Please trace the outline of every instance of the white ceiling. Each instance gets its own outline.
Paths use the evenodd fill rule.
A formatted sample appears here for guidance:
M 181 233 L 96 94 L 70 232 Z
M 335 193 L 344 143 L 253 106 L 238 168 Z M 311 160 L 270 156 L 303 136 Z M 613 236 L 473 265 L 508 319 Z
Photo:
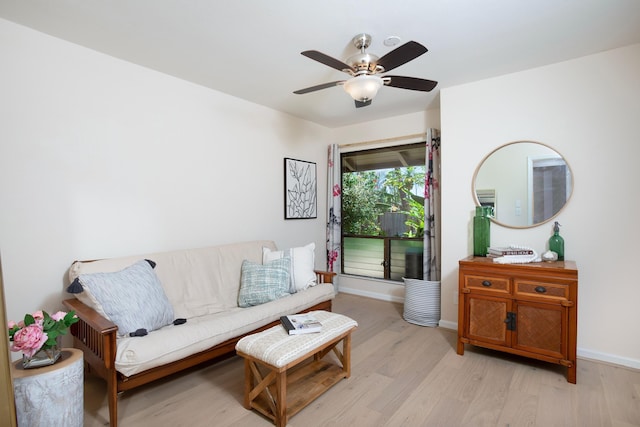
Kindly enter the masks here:
M 329 127 L 342 126 L 439 107 L 439 89 L 447 87 L 562 61 L 640 42 L 640 0 L 403 0 L 399 1 L 359 0 L 232 0 L 0 0 L 0 17 L 116 57 Z M 374 37 L 369 52 L 381 56 L 393 49 L 382 44 L 387 36 L 399 36 L 403 42 L 414 40 L 426 46 L 429 52 L 394 70 L 393 74 L 437 80 L 439 84 L 430 94 L 383 86 L 371 106 L 356 109 L 353 102 L 340 86 L 302 95 L 292 94 L 295 90 L 326 82 L 344 79 L 347 75 L 301 55 L 300 51 L 314 49 L 343 61 L 357 51 L 350 42 L 354 35 L 365 32 Z

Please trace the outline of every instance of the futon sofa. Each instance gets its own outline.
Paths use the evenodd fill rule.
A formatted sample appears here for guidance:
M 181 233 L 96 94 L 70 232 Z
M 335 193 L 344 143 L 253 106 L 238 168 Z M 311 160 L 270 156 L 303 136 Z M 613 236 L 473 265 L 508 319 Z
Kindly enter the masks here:
M 330 310 L 334 296 L 333 273 L 313 271 L 314 244 L 278 251 L 273 241 L 252 241 L 218 246 L 90 261 L 75 261 L 69 269 L 70 286 L 66 289 L 77 297 L 63 301 L 66 308 L 74 311 L 81 320 L 70 328 L 75 347 L 82 350 L 88 370 L 107 380 L 110 426 L 117 426 L 117 394 L 204 362 L 234 355 L 236 341 L 245 336 L 275 325 L 282 315 L 317 310 Z

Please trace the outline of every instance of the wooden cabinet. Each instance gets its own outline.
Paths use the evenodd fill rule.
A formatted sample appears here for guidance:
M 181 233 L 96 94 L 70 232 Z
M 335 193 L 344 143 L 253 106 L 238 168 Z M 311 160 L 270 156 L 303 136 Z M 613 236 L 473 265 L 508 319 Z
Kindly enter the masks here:
M 493 263 L 492 258 L 470 257 L 459 262 L 459 304 L 457 353 L 463 356 L 465 343 L 519 355 L 567 366 L 567 379 L 571 384 L 576 382 L 577 291 L 578 283 L 578 271 L 574 261 L 561 261 L 549 263 L 507 264 Z

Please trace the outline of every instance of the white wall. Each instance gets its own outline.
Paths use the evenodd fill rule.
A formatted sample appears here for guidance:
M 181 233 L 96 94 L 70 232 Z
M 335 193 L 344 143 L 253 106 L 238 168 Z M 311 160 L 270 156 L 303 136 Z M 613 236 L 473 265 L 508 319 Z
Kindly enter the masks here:
M 19 320 L 27 311 L 61 309 L 61 300 L 67 298 L 65 273 L 73 260 L 128 255 L 257 239 L 273 239 L 282 248 L 315 241 L 318 267 L 324 268 L 325 226 L 326 150 L 330 132 L 323 127 L 80 47 L 0 19 L 0 172 L 0 243 L 8 319 Z M 316 162 L 319 182 L 318 219 L 284 221 L 283 157 Z
M 636 246 L 640 240 L 639 206 L 637 184 L 640 180 L 640 140 L 640 44 L 549 66 L 441 90 L 442 147 L 443 265 L 443 320 L 457 322 L 457 306 L 452 303 L 457 287 L 457 261 L 472 253 L 470 222 L 474 205 L 470 189 L 473 173 L 480 160 L 497 146 L 516 140 L 532 140 L 546 143 L 561 153 L 568 161 L 574 174 L 574 192 L 568 206 L 557 218 L 562 225 L 561 233 L 565 240 L 565 257 L 576 261 L 579 269 L 578 355 L 640 368 L 640 341 L 637 337 L 637 328 L 640 323 L 640 288 L 636 274 Z M 491 244 L 520 243 L 543 249 L 552 232 L 551 223 L 524 231 L 491 225 Z

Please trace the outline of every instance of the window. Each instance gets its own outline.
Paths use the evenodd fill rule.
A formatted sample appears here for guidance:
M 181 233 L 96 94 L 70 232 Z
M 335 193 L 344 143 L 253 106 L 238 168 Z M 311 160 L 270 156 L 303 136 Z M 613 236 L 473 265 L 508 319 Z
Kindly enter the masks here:
M 422 278 L 422 255 L 424 228 L 424 193 L 426 142 L 421 143 L 346 153 L 341 153 L 342 203 L 342 273 L 398 281 L 404 278 Z

